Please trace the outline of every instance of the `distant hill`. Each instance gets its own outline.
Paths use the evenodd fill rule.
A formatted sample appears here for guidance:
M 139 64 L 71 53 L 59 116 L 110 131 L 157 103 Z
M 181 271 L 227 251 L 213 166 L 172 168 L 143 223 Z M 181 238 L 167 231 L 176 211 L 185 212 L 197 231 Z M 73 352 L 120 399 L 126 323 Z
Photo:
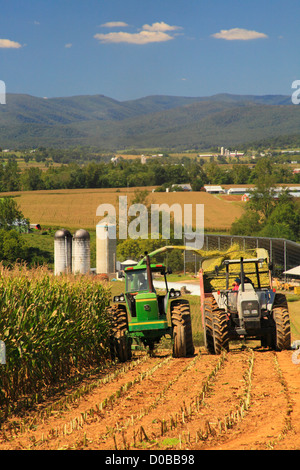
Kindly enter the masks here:
M 121 102 L 101 95 L 65 97 L 48 99 L 19 94 L 7 94 L 6 105 L 0 105 L 0 148 L 15 148 L 45 146 L 50 147 L 66 147 L 78 145 L 88 145 L 114 151 L 125 148 L 153 148 L 157 147 L 171 149 L 207 148 L 214 145 L 235 146 L 242 143 L 299 133 L 300 123 L 300 106 L 291 105 L 291 97 L 280 95 L 265 95 L 261 96 L 221 94 L 203 97 L 150 96 L 134 100 Z

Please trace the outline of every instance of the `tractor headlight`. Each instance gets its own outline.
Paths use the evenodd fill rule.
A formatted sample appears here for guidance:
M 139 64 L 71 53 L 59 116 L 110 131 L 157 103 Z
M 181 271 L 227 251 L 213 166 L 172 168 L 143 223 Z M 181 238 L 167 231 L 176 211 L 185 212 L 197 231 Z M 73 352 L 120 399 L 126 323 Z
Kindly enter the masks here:
M 123 302 L 125 301 L 125 297 L 124 294 L 119 295 L 115 296 L 113 298 L 114 303 L 115 302 Z
M 181 295 L 180 291 L 176 290 L 173 289 L 173 287 L 170 291 L 170 297 L 179 297 Z
M 253 300 L 249 301 L 242 301 L 242 306 L 241 304 L 242 310 L 242 312 L 244 316 L 258 317 L 260 312 L 259 306 L 257 301 L 256 300 Z

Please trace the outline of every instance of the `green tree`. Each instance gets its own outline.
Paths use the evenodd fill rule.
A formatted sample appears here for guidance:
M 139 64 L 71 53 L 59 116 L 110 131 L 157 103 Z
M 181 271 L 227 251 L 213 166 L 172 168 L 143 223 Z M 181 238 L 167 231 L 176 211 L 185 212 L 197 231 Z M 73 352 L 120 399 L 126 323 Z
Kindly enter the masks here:
M 43 180 L 43 176 L 42 178 L 43 173 L 41 169 L 34 167 L 30 167 L 23 172 L 20 178 L 21 181 L 21 185 L 23 190 L 37 190 L 44 189 L 45 186 Z
M 18 191 L 20 188 L 20 171 L 17 164 L 16 160 L 12 159 L 7 162 L 7 163 L 4 169 L 2 180 L 3 182 L 4 191 Z
M 296 241 L 300 239 L 300 209 L 298 205 L 288 193 L 283 193 L 279 198 L 277 203 L 260 233 L 261 236 L 265 236 L 277 238 L 286 238 L 291 240 Z
M 258 194 L 255 204 L 252 197 L 247 204 L 245 213 L 237 220 L 232 224 L 230 232 L 234 235 L 240 235 L 251 236 L 251 235 L 276 238 L 284 238 L 296 241 L 300 240 L 300 209 L 298 205 L 292 197 L 287 192 L 283 192 L 276 200 L 272 195 L 272 200 L 270 200 L 270 194 Z M 263 209 L 263 200 L 267 207 Z
M 231 173 L 232 179 L 234 184 L 246 184 L 248 183 L 250 178 L 251 172 L 250 168 L 246 165 L 234 165 L 231 171 Z
M 0 226 L 2 229 L 9 230 L 17 224 L 24 220 L 24 217 L 22 213 L 15 200 L 11 197 L 5 197 L 0 199 Z
M 232 224 L 230 232 L 233 235 L 241 235 L 245 236 L 258 235 L 262 227 L 260 220 L 260 216 L 259 213 L 253 210 L 248 207 L 243 215 Z
M 276 205 L 276 201 L 274 197 L 275 193 L 274 179 L 270 174 L 266 173 L 259 176 L 256 181 L 256 186 L 251 192 L 251 197 L 248 203 L 249 208 L 259 213 L 261 217 L 261 222 L 264 223 L 270 215 Z
M 214 163 L 208 163 L 207 165 L 206 163 L 204 170 L 206 174 L 207 178 L 207 181 L 211 184 L 216 184 L 218 185 L 223 184 L 230 184 L 232 181 L 231 175 L 224 170 L 218 165 Z
M 20 235 L 14 230 L 7 231 L 3 230 L 0 230 L 0 241 L 1 249 L 0 247 L 1 257 L 2 261 L 6 264 L 11 264 L 17 261 L 21 261 L 26 259 L 28 254 L 27 248 L 23 240 Z

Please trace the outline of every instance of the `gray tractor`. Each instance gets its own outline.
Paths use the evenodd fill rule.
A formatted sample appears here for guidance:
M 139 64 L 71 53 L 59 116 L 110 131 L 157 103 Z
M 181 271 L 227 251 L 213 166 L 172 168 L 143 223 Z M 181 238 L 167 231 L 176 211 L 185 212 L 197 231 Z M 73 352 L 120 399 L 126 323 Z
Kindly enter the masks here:
M 201 293 L 202 299 L 202 317 L 204 332 L 205 346 L 210 354 L 220 354 L 222 349 L 229 350 L 229 340 L 237 340 L 242 338 L 260 340 L 263 347 L 279 350 L 290 349 L 290 322 L 287 301 L 285 295 L 276 292 L 271 286 L 271 265 L 268 266 L 268 271 L 259 271 L 265 260 L 260 258 L 248 259 L 241 258 L 237 260 L 225 260 L 225 289 L 213 290 Z M 262 287 L 260 278 L 263 273 L 268 280 L 268 285 Z M 254 267 L 254 271 L 247 270 L 247 275 L 244 268 L 246 264 Z M 236 278 L 236 290 L 231 287 L 233 278 Z M 238 267 L 239 271 L 233 272 L 234 265 Z M 215 275 L 222 277 L 217 268 Z

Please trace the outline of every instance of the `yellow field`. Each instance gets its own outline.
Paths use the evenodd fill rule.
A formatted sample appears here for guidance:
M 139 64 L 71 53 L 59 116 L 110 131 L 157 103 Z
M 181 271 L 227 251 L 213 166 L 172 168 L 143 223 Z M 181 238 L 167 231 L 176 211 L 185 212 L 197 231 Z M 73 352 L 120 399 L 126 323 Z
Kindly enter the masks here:
M 127 204 L 130 205 L 136 188 L 124 188 L 119 190 L 113 189 L 80 189 L 37 191 L 30 191 L 6 193 L 1 193 L 0 196 L 14 195 L 19 206 L 25 217 L 29 218 L 30 223 L 52 226 L 58 226 L 68 228 L 78 228 L 93 229 L 102 217 L 96 217 L 96 209 L 100 204 L 107 203 L 114 205 L 117 214 L 119 196 L 127 196 Z M 165 203 L 170 206 L 175 203 L 186 204 L 193 204 L 193 223 L 195 227 L 196 204 L 204 204 L 204 218 L 205 228 L 228 229 L 236 218 L 240 217 L 243 212 L 243 204 L 239 201 L 229 201 L 217 195 L 212 195 L 202 192 L 151 193 L 151 188 L 140 188 L 149 190 L 148 202 L 160 204 Z

